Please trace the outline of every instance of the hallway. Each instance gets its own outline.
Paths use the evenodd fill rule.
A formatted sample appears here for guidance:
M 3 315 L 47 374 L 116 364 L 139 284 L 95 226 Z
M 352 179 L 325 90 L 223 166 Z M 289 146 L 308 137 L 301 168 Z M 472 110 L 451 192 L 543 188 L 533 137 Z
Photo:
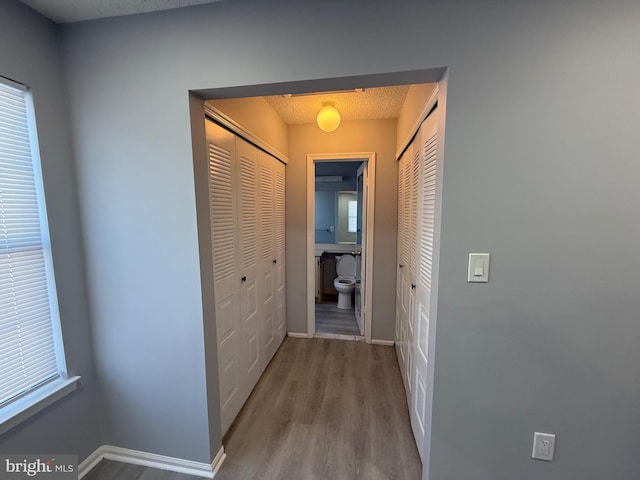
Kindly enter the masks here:
M 411 431 L 401 377 L 393 348 L 346 341 L 319 339 L 297 339 L 287 337 L 253 392 L 223 442 L 228 456 L 216 478 L 224 480 L 251 479 L 371 479 L 389 479 L 418 480 L 421 474 L 421 464 Z

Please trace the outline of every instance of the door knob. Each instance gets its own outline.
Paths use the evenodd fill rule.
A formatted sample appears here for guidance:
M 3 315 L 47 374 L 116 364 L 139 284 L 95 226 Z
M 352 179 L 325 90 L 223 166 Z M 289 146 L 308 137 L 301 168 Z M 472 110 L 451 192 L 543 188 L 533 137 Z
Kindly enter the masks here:
M 411 284 L 412 291 L 413 290 L 417 287 L 416 286 L 415 284 Z
M 405 265 L 399 264 L 399 268 L 403 268 L 404 266 Z
M 246 276 L 242 276 L 241 279 L 242 282 L 246 282 L 247 278 Z
M 277 259 L 273 259 L 272 263 L 273 261 L 273 264 L 277 264 Z

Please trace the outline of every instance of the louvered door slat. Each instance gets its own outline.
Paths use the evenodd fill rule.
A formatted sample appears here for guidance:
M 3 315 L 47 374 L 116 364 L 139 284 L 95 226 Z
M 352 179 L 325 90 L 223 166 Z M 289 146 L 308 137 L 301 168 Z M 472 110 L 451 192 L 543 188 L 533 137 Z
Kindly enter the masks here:
M 249 158 L 242 156 L 240 159 L 240 171 L 241 193 L 240 197 L 241 215 L 240 235 L 242 263 L 244 268 L 249 268 L 255 265 L 257 261 L 257 234 L 256 219 L 257 209 L 256 186 L 256 177 L 257 171 L 256 159 Z
M 421 225 L 420 234 L 420 257 L 419 280 L 422 285 L 426 288 L 426 292 L 430 294 L 432 279 L 431 280 L 433 257 L 433 244 L 435 213 L 436 179 L 436 159 L 437 133 L 426 140 L 423 144 L 424 163 L 422 185 Z
M 398 263 L 403 265 L 404 258 L 403 243 L 402 241 L 405 222 L 404 223 L 405 207 L 404 202 L 405 198 L 404 193 L 404 157 L 401 157 L 399 162 L 398 179 L 398 248 L 397 246 L 398 254 Z
M 232 153 L 210 142 L 209 147 L 209 193 L 213 250 L 214 273 L 217 282 L 234 274 L 235 256 L 234 211 L 232 187 Z
M 284 166 L 278 166 L 275 175 L 275 242 L 276 252 L 280 255 L 284 254 L 285 248 L 285 177 Z
M 411 160 L 411 164 L 410 198 L 410 219 L 408 228 L 409 246 L 409 260 L 411 279 L 413 282 L 417 269 L 417 251 L 418 247 L 417 242 L 417 233 L 418 229 L 417 225 L 418 205 L 418 183 L 420 179 L 420 164 L 421 158 L 419 148 L 414 148 L 413 156 Z
M 273 171 L 268 165 L 264 164 L 260 166 L 261 210 L 262 254 L 262 259 L 272 259 L 274 252 L 274 213 L 273 208 L 274 198 Z

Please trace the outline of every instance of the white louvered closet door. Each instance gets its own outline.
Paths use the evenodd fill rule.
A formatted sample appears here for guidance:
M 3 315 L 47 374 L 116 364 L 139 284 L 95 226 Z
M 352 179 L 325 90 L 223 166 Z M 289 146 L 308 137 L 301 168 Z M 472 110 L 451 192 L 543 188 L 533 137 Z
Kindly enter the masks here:
M 222 431 L 226 431 L 242 406 L 243 385 L 241 348 L 239 283 L 240 285 L 238 234 L 236 226 L 236 196 L 234 190 L 234 181 L 236 177 L 235 148 L 235 136 L 212 122 L 206 121 L 206 128 L 208 147 L 209 175 L 208 182 L 214 280 L 215 311 L 218 347 L 218 362 L 221 403 Z
M 414 398 L 413 393 L 415 374 L 415 312 L 414 308 L 415 304 L 417 260 L 417 226 L 418 204 L 419 172 L 421 160 L 418 142 L 414 141 L 406 153 L 410 154 L 407 162 L 406 187 L 406 212 L 408 219 L 408 223 L 405 234 L 407 238 L 403 241 L 407 244 L 407 254 L 406 281 L 405 285 L 406 291 L 405 295 L 407 304 L 406 325 L 407 365 L 408 403 L 410 409 Z
M 238 169 L 236 188 L 238 195 L 238 215 L 237 222 L 239 235 L 238 242 L 240 249 L 241 278 L 240 299 L 242 358 L 242 374 L 245 378 L 243 382 L 245 386 L 242 397 L 244 401 L 259 378 L 262 371 L 260 360 L 258 298 L 258 246 L 260 242 L 260 232 L 257 226 L 258 202 L 258 149 L 241 138 L 236 138 L 236 154 Z
M 285 165 L 274 159 L 275 165 L 275 199 L 274 206 L 275 210 L 274 214 L 275 220 L 274 226 L 275 246 L 275 277 L 276 281 L 275 296 L 275 320 L 274 324 L 277 343 L 279 345 L 284 338 L 286 331 L 286 297 L 285 268 Z
M 395 334 L 395 343 L 399 359 L 403 361 L 403 353 L 400 348 L 402 340 L 401 303 L 401 275 L 402 271 L 400 266 L 402 263 L 401 240 L 401 233 L 404 227 L 404 201 L 402 175 L 403 156 L 399 159 L 398 176 L 398 195 L 397 199 L 398 211 L 397 255 L 396 292 L 396 311 Z M 403 364 L 400 365 L 402 371 Z
M 411 387 L 408 374 L 409 354 L 407 340 L 409 308 L 409 252 L 410 237 L 409 233 L 410 215 L 409 191 L 410 187 L 410 165 L 411 151 L 410 149 L 402 155 L 399 163 L 398 198 L 398 258 L 396 304 L 397 316 L 396 320 L 399 337 L 398 346 L 400 366 L 404 383 L 407 390 Z
M 416 232 L 418 261 L 416 294 L 412 315 L 415 319 L 414 331 L 416 340 L 413 345 L 414 357 L 413 401 L 411 403 L 411 422 L 420 455 L 423 457 L 425 435 L 427 427 L 427 385 L 428 347 L 432 291 L 432 272 L 435 218 L 436 180 L 437 124 L 435 110 L 423 123 L 415 142 L 420 158 L 418 208 L 418 218 Z
M 285 166 L 276 159 L 212 121 L 206 121 L 209 168 L 209 192 L 216 325 L 218 340 L 218 361 L 221 402 L 222 432 L 226 432 L 245 402 L 282 341 L 285 333 Z
M 261 248 L 260 265 L 261 282 L 260 289 L 260 297 L 261 321 L 260 330 L 262 334 L 262 351 L 265 359 L 271 359 L 277 348 L 277 343 L 275 335 L 276 323 L 274 317 L 275 295 L 276 281 L 274 272 L 275 248 L 275 220 L 274 203 L 275 199 L 274 182 L 274 167 L 275 159 L 260 150 L 259 155 L 260 213 Z

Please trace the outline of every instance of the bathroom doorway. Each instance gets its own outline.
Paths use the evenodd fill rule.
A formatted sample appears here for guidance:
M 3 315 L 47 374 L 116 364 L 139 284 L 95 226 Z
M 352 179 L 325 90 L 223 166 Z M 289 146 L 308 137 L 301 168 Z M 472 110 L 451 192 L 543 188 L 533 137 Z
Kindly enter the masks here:
M 348 153 L 350 154 L 308 155 L 308 216 L 307 249 L 308 263 L 309 291 L 307 307 L 309 336 L 339 338 L 371 342 L 371 312 L 367 299 L 371 298 L 373 247 L 373 196 L 371 187 L 375 158 L 375 153 Z

